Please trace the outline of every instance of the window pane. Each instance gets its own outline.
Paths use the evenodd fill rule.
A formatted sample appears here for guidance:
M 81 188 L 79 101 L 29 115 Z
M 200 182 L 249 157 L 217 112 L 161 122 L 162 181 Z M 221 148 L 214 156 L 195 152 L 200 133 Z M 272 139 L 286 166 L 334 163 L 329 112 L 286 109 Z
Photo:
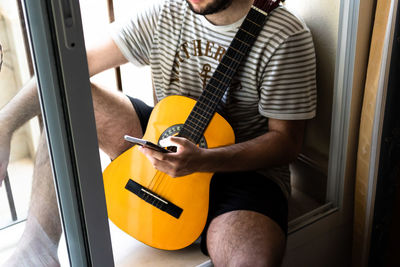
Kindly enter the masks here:
M 62 232 L 52 173 L 50 166 L 48 150 L 38 117 L 28 120 L 28 114 L 36 115 L 40 113 L 37 98 L 36 85 L 32 78 L 32 67 L 27 40 L 27 34 L 25 24 L 21 19 L 22 10 L 19 1 L 9 0 L 1 0 L 0 5 L 0 42 L 3 52 L 3 62 L 0 74 L 0 126 L 2 130 L 0 134 L 0 165 L 2 165 L 0 176 L 7 173 L 9 178 L 0 177 L 3 181 L 0 191 L 0 266 L 40 266 L 60 262 L 62 266 L 70 266 L 64 239 L 59 242 Z M 18 99 L 14 97 L 24 89 L 32 88 L 33 98 Z M 23 125 L 14 130 L 13 126 L 18 120 Z M 10 148 L 8 151 L 10 136 L 8 130 L 13 131 Z M 33 109 L 28 109 L 32 105 Z

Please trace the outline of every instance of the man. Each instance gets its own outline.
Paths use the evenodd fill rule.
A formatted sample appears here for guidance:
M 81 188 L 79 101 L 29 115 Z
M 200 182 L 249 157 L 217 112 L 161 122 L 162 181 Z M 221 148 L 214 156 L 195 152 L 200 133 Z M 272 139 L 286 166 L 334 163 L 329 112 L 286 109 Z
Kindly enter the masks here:
M 209 254 L 215 266 L 279 266 L 284 254 L 287 230 L 287 198 L 290 192 L 288 163 L 295 159 L 301 148 L 305 121 L 315 115 L 316 98 L 315 87 L 315 57 L 311 35 L 305 24 L 284 8 L 280 7 L 271 13 L 266 24 L 223 98 L 219 110 L 230 123 L 235 131 L 237 143 L 230 146 L 212 149 L 199 148 L 184 138 L 172 137 L 165 140 L 165 145 L 177 146 L 177 152 L 165 155 L 149 149 L 140 149 L 157 169 L 175 177 L 202 171 L 216 172 L 211 184 L 210 207 L 207 225 L 202 235 L 202 251 Z M 196 97 L 200 95 L 252 4 L 252 0 L 167 0 L 139 14 L 126 24 L 114 24 L 111 29 L 111 36 L 87 52 L 90 76 L 130 61 L 137 65 L 150 65 L 157 100 L 175 94 Z M 54 219 L 57 210 L 45 142 L 43 136 L 35 164 L 34 182 L 31 205 L 26 229 L 15 254 L 6 266 L 13 266 L 31 250 L 45 259 L 41 266 L 57 266 L 56 250 L 60 234 L 59 221 Z M 125 134 L 139 137 L 143 135 L 151 108 L 140 101 L 113 91 L 107 91 L 93 84 L 92 91 L 100 148 L 114 159 L 131 145 L 122 139 Z M 40 112 L 35 85 L 32 81 L 0 112 L 0 127 L 7 130 L 0 133 L 0 176 L 4 173 L 8 161 L 9 147 L 12 132 L 28 119 Z

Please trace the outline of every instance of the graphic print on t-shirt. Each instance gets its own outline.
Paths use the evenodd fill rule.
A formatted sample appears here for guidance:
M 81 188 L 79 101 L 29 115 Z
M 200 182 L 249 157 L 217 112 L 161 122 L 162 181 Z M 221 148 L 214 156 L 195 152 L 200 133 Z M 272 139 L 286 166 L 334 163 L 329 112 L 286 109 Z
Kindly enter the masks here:
M 202 78 L 202 84 L 203 92 L 207 84 L 208 80 L 208 79 L 212 77 L 211 69 L 211 65 L 209 64 L 204 64 L 202 69 L 200 73 L 200 77 Z
M 198 66 L 199 69 L 195 72 L 200 76 L 192 78 L 198 78 L 200 84 L 198 88 L 204 90 L 209 80 L 212 76 L 214 71 L 222 59 L 226 52 L 226 48 L 211 41 L 207 40 L 195 39 L 197 40 L 186 41 L 181 44 L 178 49 L 173 67 L 171 83 L 179 84 L 181 71 L 186 66 Z M 230 87 L 230 91 L 242 88 L 240 81 L 235 78 Z M 209 63 L 211 59 L 212 64 Z

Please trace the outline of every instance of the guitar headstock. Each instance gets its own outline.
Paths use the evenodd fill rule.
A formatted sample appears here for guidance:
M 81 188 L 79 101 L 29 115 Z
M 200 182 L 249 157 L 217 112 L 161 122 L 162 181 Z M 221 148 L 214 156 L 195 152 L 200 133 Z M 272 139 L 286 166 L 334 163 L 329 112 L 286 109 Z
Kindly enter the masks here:
M 262 10 L 263 11 L 267 13 L 269 13 L 277 7 L 278 7 L 281 1 L 282 0 L 255 0 L 253 4 L 253 6 L 257 7 L 257 8 Z

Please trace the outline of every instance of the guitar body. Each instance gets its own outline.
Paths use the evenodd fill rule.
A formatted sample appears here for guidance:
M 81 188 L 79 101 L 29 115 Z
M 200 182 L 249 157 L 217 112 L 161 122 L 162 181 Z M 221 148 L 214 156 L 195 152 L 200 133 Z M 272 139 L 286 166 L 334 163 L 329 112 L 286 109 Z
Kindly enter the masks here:
M 209 187 L 213 173 L 198 173 L 176 178 L 171 177 L 154 169 L 149 160 L 138 150 L 138 146 L 134 146 L 112 161 L 103 174 L 108 213 L 110 220 L 121 229 L 138 240 L 152 247 L 169 250 L 173 250 L 183 248 L 189 245 L 199 237 L 205 225 L 207 217 L 209 204 Z M 143 139 L 156 143 L 167 135 L 173 135 L 179 125 L 183 125 L 197 101 L 181 96 L 169 96 L 156 105 L 151 115 L 146 132 Z M 229 145 L 234 143 L 234 134 L 232 128 L 217 112 L 213 117 L 204 133 L 203 143 L 209 148 Z M 130 190 L 126 189 L 127 184 L 133 185 Z

